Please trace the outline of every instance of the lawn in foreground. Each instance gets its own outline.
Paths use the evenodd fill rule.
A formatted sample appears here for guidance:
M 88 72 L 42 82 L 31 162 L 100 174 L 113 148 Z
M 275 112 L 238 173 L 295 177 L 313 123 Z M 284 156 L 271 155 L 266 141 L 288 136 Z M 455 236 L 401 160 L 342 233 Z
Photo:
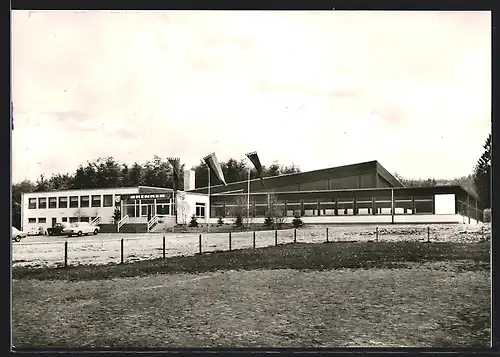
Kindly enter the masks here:
M 250 249 L 105 266 L 33 269 L 19 267 L 13 269 L 13 340 L 16 347 L 275 347 L 412 346 L 426 347 L 471 346 L 488 346 L 490 318 L 489 242 L 475 244 L 398 242 L 392 243 L 290 244 L 254 250 Z
M 490 310 L 489 306 L 490 286 L 488 271 L 475 268 L 470 261 L 457 260 L 450 262 L 407 263 L 405 267 L 393 269 L 347 269 L 308 271 L 287 269 L 207 272 L 196 274 L 163 274 L 102 280 L 78 281 L 21 279 L 13 281 L 13 342 L 16 347 L 277 347 L 414 346 L 422 347 L 479 346 L 488 347 Z M 464 269 L 468 264 L 472 269 Z

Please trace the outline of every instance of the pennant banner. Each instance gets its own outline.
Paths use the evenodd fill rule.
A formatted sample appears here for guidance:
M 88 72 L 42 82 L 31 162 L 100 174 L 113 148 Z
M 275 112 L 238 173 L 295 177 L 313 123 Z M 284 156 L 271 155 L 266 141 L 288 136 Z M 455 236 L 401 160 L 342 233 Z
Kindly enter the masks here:
M 178 158 L 168 158 L 168 161 L 173 168 L 174 180 L 174 185 L 175 185 L 174 189 L 178 189 L 179 187 L 181 177 L 180 176 L 180 159 Z
M 245 154 L 252 163 L 257 171 L 258 174 L 263 186 L 265 187 L 264 181 L 263 178 L 263 169 L 259 158 L 257 154 L 257 152 L 253 152 Z
M 210 169 L 221 182 L 226 186 L 227 186 L 227 184 L 225 180 L 221 166 L 218 161 L 215 155 L 215 153 L 212 153 L 204 158 L 204 160 L 209 167 Z

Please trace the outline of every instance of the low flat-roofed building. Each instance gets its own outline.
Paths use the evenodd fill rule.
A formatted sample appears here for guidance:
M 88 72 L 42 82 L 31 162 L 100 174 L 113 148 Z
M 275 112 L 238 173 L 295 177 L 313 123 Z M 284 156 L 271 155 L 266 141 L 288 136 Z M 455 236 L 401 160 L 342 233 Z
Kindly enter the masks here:
M 119 211 L 120 220 L 123 225 L 149 225 L 148 230 L 158 223 L 162 223 L 165 226 L 172 226 L 176 224 L 176 217 L 179 224 L 188 221 L 193 214 L 201 222 L 208 222 L 208 195 L 193 193 L 187 194 L 181 191 L 177 191 L 177 199 L 174 198 L 174 190 L 170 188 L 139 186 L 138 187 L 70 190 L 42 192 L 24 193 L 21 199 L 21 219 L 22 225 L 21 229 L 28 230 L 34 227 L 41 227 L 45 229 L 61 222 L 89 222 L 102 225 L 114 225 L 115 210 Z
M 482 220 L 482 206 L 476 194 L 470 192 L 459 186 L 406 187 L 376 160 L 362 163 L 312 171 L 289 174 L 246 181 L 241 181 L 210 187 L 210 222 L 215 223 L 219 217 L 235 218 L 235 212 L 244 212 L 243 216 L 247 215 L 253 218 L 252 222 L 263 222 L 269 212 L 277 212 L 291 221 L 295 215 L 302 217 L 304 223 L 475 223 Z M 208 187 L 194 189 L 187 192 L 208 193 Z

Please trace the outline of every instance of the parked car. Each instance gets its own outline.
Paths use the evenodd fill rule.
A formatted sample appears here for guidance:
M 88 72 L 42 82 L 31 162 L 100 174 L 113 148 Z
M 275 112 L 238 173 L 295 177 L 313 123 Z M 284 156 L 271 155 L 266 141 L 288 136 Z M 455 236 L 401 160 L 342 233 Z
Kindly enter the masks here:
M 92 233 L 95 235 L 97 235 L 100 229 L 100 227 L 86 222 L 76 222 L 71 224 L 68 227 L 63 229 L 62 233 L 69 236 L 67 237 L 70 237 L 74 235 L 82 236 L 83 234 L 88 235 Z
M 28 230 L 27 234 L 30 236 L 32 236 L 45 235 L 45 231 L 46 232 L 43 227 L 32 227 Z
M 16 243 L 17 242 L 21 241 L 22 238 L 26 238 L 27 237 L 27 233 L 19 230 L 17 228 L 13 227 L 12 228 L 12 241 L 13 239 Z
M 55 236 L 64 235 L 63 230 L 70 227 L 70 224 L 66 222 L 62 222 L 64 223 L 56 223 L 53 227 L 47 228 L 47 232 L 49 236 Z

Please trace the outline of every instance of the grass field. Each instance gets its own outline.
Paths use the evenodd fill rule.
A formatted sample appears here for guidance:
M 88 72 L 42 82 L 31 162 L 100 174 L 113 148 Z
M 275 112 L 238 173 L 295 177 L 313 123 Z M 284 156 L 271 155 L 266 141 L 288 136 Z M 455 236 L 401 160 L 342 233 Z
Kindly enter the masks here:
M 137 262 L 131 264 L 50 269 L 13 268 L 13 342 L 16 347 L 323 347 L 410 347 L 456 347 L 489 346 L 490 330 L 490 242 L 464 244 L 446 243 L 387 242 L 383 243 L 359 243 L 289 244 L 253 250 L 249 249 Z

